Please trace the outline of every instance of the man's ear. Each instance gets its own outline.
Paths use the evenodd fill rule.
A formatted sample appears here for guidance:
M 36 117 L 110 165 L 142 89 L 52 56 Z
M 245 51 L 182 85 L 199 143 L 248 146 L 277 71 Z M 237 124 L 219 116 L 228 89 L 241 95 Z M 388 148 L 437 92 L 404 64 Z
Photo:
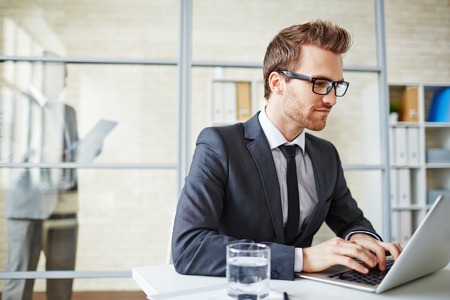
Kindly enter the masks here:
M 269 76 L 269 80 L 268 78 L 270 88 L 272 92 L 272 93 L 282 95 L 285 87 L 285 81 L 283 76 L 277 72 L 272 72 Z

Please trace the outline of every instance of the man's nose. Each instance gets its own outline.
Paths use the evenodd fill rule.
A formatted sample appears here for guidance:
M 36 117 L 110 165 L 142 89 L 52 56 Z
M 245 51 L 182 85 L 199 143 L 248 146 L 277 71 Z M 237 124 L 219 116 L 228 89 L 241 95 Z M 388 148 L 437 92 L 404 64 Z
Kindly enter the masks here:
M 337 101 L 337 96 L 336 98 L 333 88 L 328 94 L 323 96 L 323 102 L 329 104 L 330 106 L 334 106 L 335 105 Z

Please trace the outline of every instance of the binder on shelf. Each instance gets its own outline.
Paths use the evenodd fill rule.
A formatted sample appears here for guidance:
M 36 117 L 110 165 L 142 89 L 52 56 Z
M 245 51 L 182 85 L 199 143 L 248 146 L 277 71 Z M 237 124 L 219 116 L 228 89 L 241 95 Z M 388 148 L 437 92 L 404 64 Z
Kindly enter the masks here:
M 407 128 L 407 157 L 408 165 L 411 166 L 416 166 L 420 164 L 419 155 L 420 151 L 419 138 L 419 128 L 415 127 L 411 127 Z
M 433 122 L 450 122 L 450 88 L 448 87 L 441 90 L 434 94 L 431 105 L 429 114 L 428 121 Z
M 252 83 L 248 81 L 218 80 L 214 80 L 212 87 L 212 121 L 216 124 L 231 124 L 240 121 L 247 121 L 252 115 Z
M 398 203 L 397 203 L 399 207 L 409 207 L 411 204 L 411 187 L 410 170 L 408 169 L 399 169 L 397 170 L 398 194 Z
M 223 87 L 221 82 L 213 82 L 212 106 L 212 116 L 213 122 L 222 122 L 224 112 L 223 95 Z
M 390 175 L 390 189 L 391 207 L 396 207 L 400 204 L 399 203 L 398 196 L 399 198 L 398 191 L 398 170 L 396 169 L 391 169 Z
M 412 211 L 406 210 L 399 212 L 399 220 L 400 222 L 398 223 L 399 227 L 399 242 L 403 247 L 408 242 L 412 235 L 413 230 L 412 227 Z
M 236 84 L 237 96 L 237 120 L 240 121 L 247 121 L 251 116 L 251 83 L 249 82 L 237 82 Z
M 236 84 L 233 82 L 226 82 L 224 85 L 224 104 L 225 110 L 224 119 L 224 123 L 230 124 L 236 122 Z
M 400 218 L 399 216 L 400 212 L 394 211 L 393 213 L 392 211 L 391 226 L 391 242 L 396 242 L 400 243 L 400 225 L 399 227 Z
M 213 122 L 221 124 L 230 123 L 234 123 L 236 120 L 236 84 L 233 82 L 224 82 L 218 81 L 213 83 L 213 105 L 212 109 L 213 117 Z
M 406 166 L 408 162 L 407 159 L 407 132 L 406 134 L 407 129 L 404 127 L 397 127 L 393 129 L 394 131 L 393 138 L 394 136 L 394 164 L 397 166 Z
M 399 121 L 406 122 L 419 122 L 418 92 L 418 88 L 414 86 L 407 86 L 403 92 L 400 100 L 399 109 Z
M 395 156 L 395 142 L 394 133 L 396 128 L 392 127 L 389 127 L 389 136 L 388 134 L 389 140 L 389 146 L 390 144 L 389 151 L 389 158 L 392 165 L 396 165 Z

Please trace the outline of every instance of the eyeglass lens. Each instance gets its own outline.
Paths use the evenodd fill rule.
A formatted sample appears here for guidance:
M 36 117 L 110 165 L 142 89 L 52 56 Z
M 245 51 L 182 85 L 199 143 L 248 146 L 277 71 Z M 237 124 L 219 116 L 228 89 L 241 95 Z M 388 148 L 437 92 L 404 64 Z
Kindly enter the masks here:
M 332 88 L 333 88 L 333 83 L 326 80 L 319 79 L 315 79 L 313 86 L 313 91 L 316 93 L 323 95 L 328 94 Z M 347 85 L 344 83 L 337 83 L 334 85 L 335 87 L 335 92 L 336 96 L 340 96 L 344 95 L 347 89 Z

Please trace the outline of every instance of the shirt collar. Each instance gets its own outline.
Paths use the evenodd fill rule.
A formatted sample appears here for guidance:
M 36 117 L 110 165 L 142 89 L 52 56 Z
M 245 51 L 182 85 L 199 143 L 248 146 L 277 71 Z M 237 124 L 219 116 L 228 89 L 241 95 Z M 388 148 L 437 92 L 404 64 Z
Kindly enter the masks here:
M 258 118 L 264 133 L 265 133 L 267 139 L 271 150 L 277 148 L 281 145 L 286 144 L 290 145 L 295 144 L 299 146 L 302 150 L 302 153 L 305 153 L 305 130 L 302 131 L 300 135 L 295 138 L 292 142 L 287 141 L 283 135 L 273 123 L 269 119 L 266 114 L 265 109 L 263 109 L 260 113 Z

